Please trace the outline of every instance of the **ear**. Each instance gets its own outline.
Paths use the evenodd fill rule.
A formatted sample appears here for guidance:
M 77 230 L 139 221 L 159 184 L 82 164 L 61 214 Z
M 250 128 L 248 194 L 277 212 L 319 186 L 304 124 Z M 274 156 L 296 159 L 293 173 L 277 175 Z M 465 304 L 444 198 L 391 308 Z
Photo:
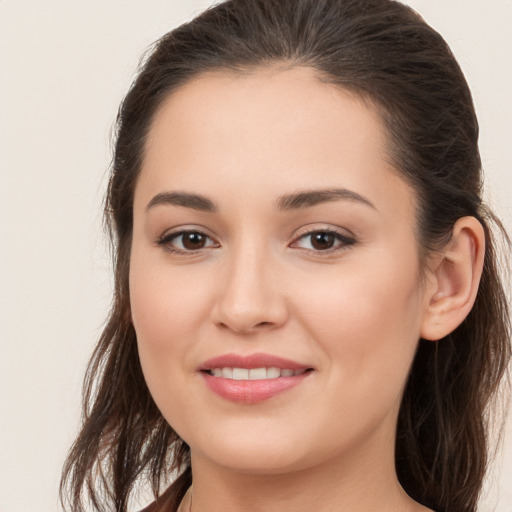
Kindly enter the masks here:
M 428 340 L 438 340 L 448 335 L 460 325 L 472 309 L 476 297 L 483 268 L 485 248 L 485 235 L 483 227 L 475 217 L 463 217 L 456 222 L 452 230 L 452 236 L 439 255 L 433 258 L 428 284 L 426 287 L 425 306 L 421 329 L 421 337 Z

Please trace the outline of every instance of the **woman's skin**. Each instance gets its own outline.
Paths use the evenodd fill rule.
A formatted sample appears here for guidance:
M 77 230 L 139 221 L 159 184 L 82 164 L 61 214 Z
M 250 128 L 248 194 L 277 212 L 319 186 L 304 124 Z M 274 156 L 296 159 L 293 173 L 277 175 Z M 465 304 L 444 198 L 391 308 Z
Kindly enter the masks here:
M 172 93 L 157 113 L 147 139 L 145 158 L 135 192 L 133 240 L 130 273 L 130 296 L 142 367 L 151 393 L 165 418 L 191 448 L 194 512 L 426 511 L 407 496 L 398 483 L 394 467 L 395 428 L 402 393 L 419 338 L 438 340 L 454 329 L 471 310 L 481 273 L 484 239 L 481 225 L 470 216 L 457 221 L 450 244 L 430 258 L 422 281 L 416 231 L 416 200 L 414 191 L 391 166 L 385 132 L 374 107 L 350 93 L 318 81 L 310 68 L 276 66 L 242 74 L 221 71 L 203 75 Z M 288 359 L 309 370 L 300 377 L 288 378 L 295 386 L 266 396 L 258 385 L 206 375 L 204 362 L 224 354 L 250 355 L 256 352 Z M 216 378 L 225 381 L 224 394 L 215 392 Z

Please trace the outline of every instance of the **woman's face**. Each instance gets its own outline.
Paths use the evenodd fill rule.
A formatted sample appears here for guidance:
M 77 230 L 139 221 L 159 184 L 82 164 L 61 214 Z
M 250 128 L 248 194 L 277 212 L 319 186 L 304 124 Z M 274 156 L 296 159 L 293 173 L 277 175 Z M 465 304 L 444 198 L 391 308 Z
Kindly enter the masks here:
M 281 70 L 264 68 L 243 76 L 222 72 L 203 75 L 174 92 L 157 112 L 148 137 L 144 162 L 135 192 L 133 240 L 130 273 L 130 297 L 141 362 L 150 391 L 166 420 L 191 447 L 193 460 L 242 471 L 284 472 L 354 457 L 393 457 L 395 425 L 402 393 L 421 331 L 427 295 L 420 284 L 415 225 L 415 194 L 388 164 L 385 133 L 375 110 L 350 93 L 318 81 L 309 67 Z

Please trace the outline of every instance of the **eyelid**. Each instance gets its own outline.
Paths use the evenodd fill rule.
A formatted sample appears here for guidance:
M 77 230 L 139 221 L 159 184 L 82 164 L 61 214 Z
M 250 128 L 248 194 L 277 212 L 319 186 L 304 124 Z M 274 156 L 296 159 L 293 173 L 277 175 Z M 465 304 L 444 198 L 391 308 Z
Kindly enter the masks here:
M 199 226 L 179 226 L 179 227 L 168 229 L 161 235 L 160 235 L 156 241 L 156 245 L 160 246 L 170 253 L 186 255 L 194 255 L 210 249 L 220 247 L 220 243 L 216 241 L 214 237 L 208 233 L 206 229 Z M 185 234 L 189 234 L 192 233 L 200 234 L 213 242 L 213 245 L 190 250 L 177 248 L 171 246 L 171 242 L 175 239 Z
M 304 250 L 315 254 L 324 255 L 345 250 L 357 242 L 355 235 L 347 230 L 336 227 L 321 225 L 313 226 L 309 225 L 300 229 L 295 235 L 293 241 L 288 245 L 293 248 L 300 248 L 296 244 L 301 240 L 316 233 L 326 233 L 334 235 L 341 243 L 334 247 L 322 250 L 302 248 Z
M 302 227 L 296 232 L 292 241 L 288 246 L 292 248 L 296 248 L 316 254 L 324 255 L 345 250 L 356 243 L 356 238 L 352 233 L 345 229 L 337 227 L 322 225 L 308 225 Z M 186 255 L 190 255 L 199 254 L 206 250 L 220 247 L 220 244 L 213 235 L 209 234 L 209 230 L 200 226 L 178 226 L 167 230 L 155 241 L 156 245 L 161 247 L 171 253 Z M 337 239 L 337 243 L 334 247 L 326 249 L 302 248 L 298 246 L 299 242 L 309 236 L 317 233 L 326 233 L 334 235 Z M 211 242 L 208 246 L 195 249 L 182 249 L 172 246 L 171 242 L 182 235 L 191 233 L 196 233 L 205 237 Z
M 294 236 L 295 238 L 312 233 L 319 232 L 328 232 L 338 234 L 343 237 L 356 239 L 356 236 L 353 232 L 346 228 L 326 223 L 310 223 L 303 226 L 295 231 Z

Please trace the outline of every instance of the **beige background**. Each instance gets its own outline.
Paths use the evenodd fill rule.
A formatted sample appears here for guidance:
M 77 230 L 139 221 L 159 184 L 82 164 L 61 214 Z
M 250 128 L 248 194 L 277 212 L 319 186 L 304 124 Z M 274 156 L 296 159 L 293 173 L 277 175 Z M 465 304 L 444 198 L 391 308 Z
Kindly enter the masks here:
M 80 385 L 86 361 L 99 334 L 110 300 L 110 269 L 101 228 L 100 211 L 110 153 L 110 132 L 119 102 L 129 86 L 142 51 L 160 35 L 194 15 L 211 2 L 198 0 L 0 0 L 0 399 L 0 512 L 58 511 L 57 491 L 60 469 L 68 447 L 76 432 L 80 409 Z M 512 231 L 512 72 L 509 62 L 512 46 L 512 0 L 410 0 L 410 4 L 445 36 L 459 60 L 472 87 L 482 129 L 482 153 L 487 176 L 487 195 Z M 512 425 L 509 421 L 506 443 L 480 511 L 512 512 Z

